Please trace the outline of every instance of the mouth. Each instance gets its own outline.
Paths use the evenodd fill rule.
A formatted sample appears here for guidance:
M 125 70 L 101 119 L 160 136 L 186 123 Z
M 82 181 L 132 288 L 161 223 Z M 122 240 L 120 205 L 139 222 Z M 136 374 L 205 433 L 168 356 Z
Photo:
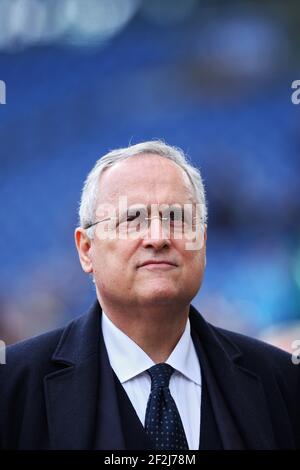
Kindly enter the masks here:
M 168 270 L 174 268 L 178 266 L 174 263 L 166 260 L 157 261 L 155 260 L 150 260 L 146 261 L 139 266 L 139 268 L 154 270 Z

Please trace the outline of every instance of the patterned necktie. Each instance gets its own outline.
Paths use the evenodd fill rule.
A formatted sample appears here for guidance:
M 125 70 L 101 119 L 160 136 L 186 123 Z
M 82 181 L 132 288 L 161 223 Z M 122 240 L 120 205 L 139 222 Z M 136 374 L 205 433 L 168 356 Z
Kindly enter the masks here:
M 145 421 L 145 430 L 153 443 L 156 450 L 188 450 L 188 445 L 181 419 L 177 407 L 169 389 L 169 382 L 174 370 L 170 365 L 163 363 L 159 363 L 147 370 L 151 378 L 151 391 L 147 405 Z

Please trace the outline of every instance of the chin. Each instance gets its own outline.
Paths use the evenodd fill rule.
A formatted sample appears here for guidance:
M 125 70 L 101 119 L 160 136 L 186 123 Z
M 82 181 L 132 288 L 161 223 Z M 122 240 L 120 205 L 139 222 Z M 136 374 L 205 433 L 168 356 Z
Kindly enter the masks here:
M 168 288 L 161 286 L 156 286 L 144 292 L 139 296 L 142 300 L 143 305 L 168 305 L 175 302 L 176 303 L 182 299 L 182 293 L 178 292 L 178 289 L 173 288 Z

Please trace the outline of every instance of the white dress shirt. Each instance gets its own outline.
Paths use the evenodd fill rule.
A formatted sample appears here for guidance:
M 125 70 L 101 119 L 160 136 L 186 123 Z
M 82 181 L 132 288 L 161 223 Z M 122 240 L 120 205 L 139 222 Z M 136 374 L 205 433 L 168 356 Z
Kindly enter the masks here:
M 190 324 L 188 320 L 183 334 L 169 357 L 165 362 L 172 366 L 175 370 L 171 377 L 169 386 L 171 394 L 177 406 L 183 425 L 190 450 L 199 450 L 200 430 L 201 388 L 201 372 L 200 365 L 190 333 Z M 155 364 L 149 356 L 130 338 L 113 324 L 103 311 L 102 320 L 102 328 L 104 340 L 111 366 L 125 390 L 141 422 L 144 427 L 147 402 L 151 389 L 151 378 L 146 371 Z

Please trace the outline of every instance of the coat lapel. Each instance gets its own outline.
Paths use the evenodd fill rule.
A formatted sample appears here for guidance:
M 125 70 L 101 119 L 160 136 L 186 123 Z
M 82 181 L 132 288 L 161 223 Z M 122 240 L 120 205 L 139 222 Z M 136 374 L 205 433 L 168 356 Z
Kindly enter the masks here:
M 274 449 L 275 445 L 271 421 L 268 411 L 268 407 L 263 387 L 260 378 L 250 370 L 240 367 L 238 361 L 242 356 L 240 349 L 228 339 L 219 334 L 215 328 L 209 325 L 192 306 L 190 312 L 190 317 L 192 328 L 197 333 L 202 345 L 204 348 L 217 384 L 242 436 L 247 448 L 256 449 Z M 234 441 L 230 441 L 227 436 L 225 443 L 226 448 L 230 449 Z
M 201 365 L 202 381 L 201 416 L 200 443 L 200 448 L 205 449 L 203 442 L 208 444 L 209 448 L 213 448 L 216 443 L 217 436 L 213 436 L 210 441 L 206 439 L 212 429 L 213 420 L 211 418 L 207 423 L 207 414 L 211 403 L 211 408 L 222 444 L 223 450 L 240 450 L 245 449 L 245 445 L 242 439 L 239 431 L 233 419 L 227 404 L 221 391 L 218 385 L 214 374 L 211 369 L 210 362 L 207 357 L 206 351 L 197 335 L 192 330 L 192 336 L 196 351 Z
M 95 448 L 101 450 L 125 450 L 125 442 L 121 424 L 121 418 L 119 409 L 118 400 L 114 377 L 112 369 L 110 365 L 102 333 L 102 329 L 100 329 L 100 367 L 99 390 L 99 396 L 97 412 L 97 423 L 95 435 Z
M 52 361 L 56 364 L 58 370 L 44 377 L 45 398 L 51 449 L 92 449 L 95 445 L 99 448 L 105 448 L 108 441 L 112 448 L 123 448 L 123 437 L 118 416 L 117 403 L 111 370 L 100 332 L 100 322 L 101 310 L 97 301 L 89 312 L 70 323 L 63 332 L 61 339 L 52 357 Z M 101 418 L 100 432 L 96 432 L 99 427 L 98 422 Z

